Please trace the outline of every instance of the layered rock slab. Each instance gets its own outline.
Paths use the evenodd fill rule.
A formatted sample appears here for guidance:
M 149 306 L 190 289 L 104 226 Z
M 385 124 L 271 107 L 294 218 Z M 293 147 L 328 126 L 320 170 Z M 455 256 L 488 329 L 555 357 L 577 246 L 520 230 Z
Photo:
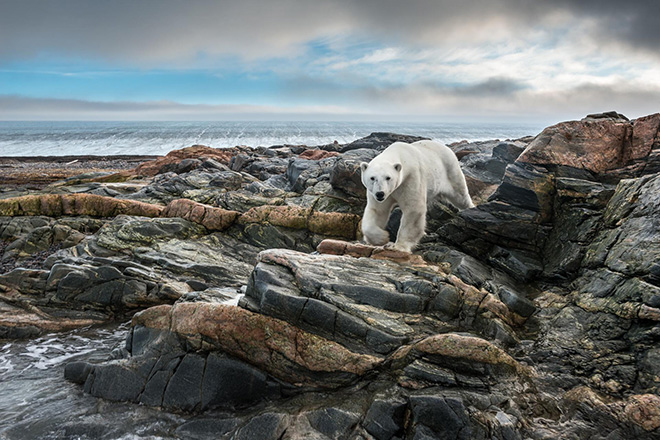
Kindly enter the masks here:
M 282 319 L 300 327 L 338 341 L 343 344 L 376 353 L 387 354 L 416 337 L 467 326 L 478 329 L 488 335 L 513 335 L 511 327 L 524 322 L 524 318 L 512 311 L 491 293 L 466 284 L 457 278 L 444 272 L 442 267 L 413 260 L 412 264 L 400 264 L 393 261 L 330 255 L 312 255 L 286 250 L 270 250 L 259 253 L 257 264 L 251 276 L 245 296 L 240 303 L 245 308 Z
M 296 328 L 283 321 L 231 306 L 201 302 L 184 302 L 173 305 L 156 306 L 135 315 L 127 346 L 130 357 L 98 365 L 73 363 L 67 366 L 66 376 L 70 380 L 84 384 L 85 390 L 93 395 L 112 400 L 126 400 L 191 411 L 213 407 L 238 408 L 254 404 L 263 400 L 278 398 L 297 389 L 320 388 L 332 389 L 349 383 L 373 370 L 382 363 L 382 358 L 353 352 L 336 343 Z

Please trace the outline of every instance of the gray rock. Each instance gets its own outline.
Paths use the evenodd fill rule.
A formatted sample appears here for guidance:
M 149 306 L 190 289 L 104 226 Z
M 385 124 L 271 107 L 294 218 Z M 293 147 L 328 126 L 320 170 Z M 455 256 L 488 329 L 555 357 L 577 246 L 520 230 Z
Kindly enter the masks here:
M 373 436 L 377 440 L 389 440 L 396 436 L 403 437 L 406 403 L 404 400 L 394 399 L 390 400 L 382 399 L 378 399 L 373 402 L 369 408 L 362 423 L 367 432 Z
M 536 308 L 532 302 L 518 293 L 504 286 L 501 286 L 498 291 L 498 295 L 500 299 L 509 309 L 523 317 L 530 317 L 536 310 Z
M 302 193 L 307 187 L 312 186 L 322 180 L 328 180 L 330 172 L 338 158 L 334 157 L 318 160 L 312 160 L 296 158 L 290 160 L 287 168 L 286 175 L 292 190 L 298 193 Z
M 115 362 L 103 365 L 103 368 L 93 368 L 87 377 L 84 388 L 89 393 L 94 396 L 102 397 L 108 400 L 117 401 L 136 401 L 145 386 L 146 378 L 142 376 L 135 370 L 120 362 Z
M 211 353 L 207 359 L 201 387 L 202 391 L 201 402 L 202 410 L 211 407 L 238 408 L 250 406 L 266 399 L 272 399 L 280 397 L 279 384 L 269 378 L 261 371 L 242 362 Z
M 412 438 L 416 439 L 429 438 L 446 438 L 471 440 L 477 438 L 472 435 L 469 416 L 466 408 L 462 401 L 458 399 L 449 397 L 425 396 L 410 396 L 410 403 L 412 414 L 413 434 Z
M 204 375 L 205 359 L 199 355 L 193 354 L 187 354 L 178 365 L 174 373 L 168 383 L 163 396 L 163 401 L 162 405 L 165 407 L 182 409 L 188 412 L 200 407 L 202 387 L 202 379 Z
M 368 149 L 374 149 L 379 151 L 383 150 L 395 142 L 401 142 L 412 143 L 420 140 L 429 139 L 423 137 L 391 133 L 381 132 L 375 132 L 366 137 L 361 138 L 344 146 L 339 150 L 343 153 L 353 150 L 365 148 Z
M 79 361 L 66 364 L 64 371 L 64 378 L 69 381 L 80 384 L 84 384 L 89 374 L 93 369 L 91 365 L 86 362 Z
M 233 418 L 226 418 L 222 419 L 214 418 L 197 418 L 183 424 L 176 429 L 176 435 L 180 438 L 195 440 L 206 440 L 210 438 L 221 439 L 229 438 L 231 433 L 234 431 L 239 423 L 237 419 Z
M 370 162 L 377 154 L 378 150 L 361 148 L 360 149 L 350 150 L 339 157 L 330 172 L 329 180 L 333 188 L 340 190 L 351 196 L 358 197 L 364 199 L 366 198 L 366 191 L 361 181 L 361 177 L 360 162 Z
M 234 440 L 252 440 L 256 439 L 265 440 L 277 440 L 281 438 L 286 428 L 288 418 L 285 414 L 269 412 L 257 416 L 253 418 L 246 424 L 242 428 L 238 429 L 232 438 Z
M 347 438 L 352 429 L 356 426 L 360 419 L 360 415 L 355 413 L 350 412 L 334 408 L 323 408 L 306 414 L 309 424 L 317 431 L 329 438 L 337 440 Z

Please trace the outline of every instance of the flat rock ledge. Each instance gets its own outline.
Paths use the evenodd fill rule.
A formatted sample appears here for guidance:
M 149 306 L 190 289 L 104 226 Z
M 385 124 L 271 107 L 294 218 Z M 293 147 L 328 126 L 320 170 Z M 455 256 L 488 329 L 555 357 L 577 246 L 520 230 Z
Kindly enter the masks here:
M 261 206 L 253 208 L 244 213 L 211 206 L 185 199 L 175 199 L 166 206 L 91 194 L 39 194 L 4 199 L 0 199 L 0 216 L 48 216 L 52 217 L 71 216 L 112 217 L 119 215 L 154 217 L 179 217 L 201 225 L 210 231 L 224 231 L 235 223 L 242 224 L 263 223 L 295 229 L 305 229 L 318 234 L 354 239 L 358 236 L 360 217 L 354 214 L 335 212 L 321 212 L 308 208 L 293 206 Z

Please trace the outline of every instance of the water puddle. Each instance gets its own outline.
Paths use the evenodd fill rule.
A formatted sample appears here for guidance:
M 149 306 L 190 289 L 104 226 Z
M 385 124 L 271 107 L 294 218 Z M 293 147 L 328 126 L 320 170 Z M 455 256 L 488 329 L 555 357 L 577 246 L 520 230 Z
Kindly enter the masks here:
M 78 329 L 67 333 L 49 334 L 35 339 L 23 341 L 0 341 L 0 440 L 71 439 L 83 440 L 90 439 L 126 440 L 149 439 L 175 439 L 174 429 L 186 420 L 182 416 L 135 404 L 109 402 L 84 394 L 81 387 L 64 380 L 63 371 L 66 363 L 76 360 L 99 362 L 107 358 L 113 349 L 122 345 L 125 340 L 128 324 L 111 327 Z

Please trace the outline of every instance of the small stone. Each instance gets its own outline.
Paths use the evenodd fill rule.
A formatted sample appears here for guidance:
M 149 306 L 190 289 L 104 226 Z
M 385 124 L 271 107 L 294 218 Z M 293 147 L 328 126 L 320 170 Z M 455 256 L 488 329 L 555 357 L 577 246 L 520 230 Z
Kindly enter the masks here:
M 625 414 L 632 422 L 640 426 L 645 430 L 649 432 L 660 428 L 660 397 L 654 394 L 646 394 L 642 395 L 635 395 L 630 397 L 625 407 Z

